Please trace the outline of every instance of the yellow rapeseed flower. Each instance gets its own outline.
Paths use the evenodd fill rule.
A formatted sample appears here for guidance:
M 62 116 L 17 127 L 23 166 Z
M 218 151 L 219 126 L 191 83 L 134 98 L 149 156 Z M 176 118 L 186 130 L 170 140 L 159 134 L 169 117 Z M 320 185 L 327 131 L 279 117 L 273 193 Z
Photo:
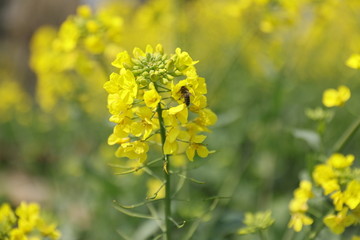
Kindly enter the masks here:
M 56 229 L 56 225 L 52 223 L 48 223 L 41 217 L 40 212 L 40 206 L 35 203 L 29 203 L 23 202 L 15 209 L 15 214 L 8 204 L 5 203 L 0 206 L 0 235 L 1 239 L 8 240 L 35 240 L 48 239 L 55 240 L 59 239 L 61 235 L 59 231 Z
M 295 189 L 294 192 L 294 198 L 290 201 L 289 205 L 289 209 L 291 213 L 291 218 L 288 224 L 288 227 L 294 229 L 294 231 L 298 232 L 302 230 L 302 227 L 307 225 L 311 225 L 313 222 L 312 218 L 311 218 L 305 214 L 308 210 L 308 206 L 307 202 L 309 199 L 314 197 L 314 195 L 312 191 L 312 184 L 311 182 L 306 180 L 301 180 L 299 188 Z
M 147 107 L 152 108 L 150 109 L 155 109 L 158 105 L 161 99 L 161 97 L 157 91 L 156 91 L 153 83 L 150 83 L 149 86 L 149 90 L 145 92 L 143 98 L 144 96 L 144 101 Z
M 292 213 L 291 218 L 288 224 L 288 227 L 294 229 L 294 231 L 299 232 L 302 230 L 303 226 L 311 225 L 313 223 L 313 219 L 303 213 L 299 212 L 297 212 L 293 214 Z
M 348 215 L 348 210 L 347 208 L 343 208 L 342 210 L 335 215 L 336 214 L 330 214 L 324 217 L 323 221 L 324 223 L 332 232 L 336 234 L 340 234 L 344 232 L 346 228 L 350 226 L 355 222 L 355 218 L 351 215 Z
M 356 180 L 351 180 L 347 185 L 347 187 L 345 191 L 344 190 L 344 195 L 345 203 L 350 209 L 354 209 L 359 206 L 360 202 L 360 181 Z
M 322 101 L 323 103 L 326 107 L 343 106 L 345 102 L 349 100 L 351 96 L 351 93 L 349 88 L 345 86 L 341 85 L 343 86 L 339 86 L 338 89 L 328 89 L 324 91 Z
M 354 155 L 350 154 L 345 156 L 341 154 L 337 153 L 333 154 L 332 154 L 328 160 L 327 160 L 330 166 L 331 166 L 334 168 L 345 168 L 351 166 L 352 164 L 355 159 Z
M 360 54 L 353 54 L 347 59 L 346 64 L 347 66 L 354 69 L 360 69 Z

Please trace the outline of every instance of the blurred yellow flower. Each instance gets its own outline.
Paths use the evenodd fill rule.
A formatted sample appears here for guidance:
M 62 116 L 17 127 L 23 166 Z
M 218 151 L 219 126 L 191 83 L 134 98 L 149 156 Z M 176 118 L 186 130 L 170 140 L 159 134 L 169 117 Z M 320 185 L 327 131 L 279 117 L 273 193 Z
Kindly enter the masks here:
M 289 209 L 291 213 L 291 218 L 288 224 L 288 227 L 293 229 L 297 232 L 301 231 L 303 226 L 310 225 L 313 223 L 313 220 L 305 214 L 308 210 L 308 206 L 307 202 L 309 199 L 314 197 L 314 195 L 312 191 L 312 184 L 311 182 L 306 180 L 301 180 L 299 188 L 295 189 L 294 192 L 294 198 L 290 201 L 289 205 Z
M 345 168 L 351 166 L 352 164 L 355 159 L 354 155 L 350 154 L 345 156 L 341 154 L 337 153 L 333 154 L 332 154 L 328 160 L 327 160 L 330 166 L 331 166 L 334 168 Z
M 0 78 L 0 94 L 1 98 L 0 105 L 0 123 L 3 122 L 9 121 L 15 118 L 18 122 L 26 124 L 26 122 L 23 115 L 28 113 L 31 108 L 31 103 L 30 98 L 17 82 L 13 80 L 4 78 L 4 75 L 3 78 Z
M 20 229 L 26 233 L 32 231 L 33 229 L 37 224 L 40 218 L 39 214 L 40 212 L 40 207 L 38 204 L 32 203 L 28 204 L 24 202 L 22 202 L 18 208 L 15 210 L 16 214 L 19 218 L 18 224 Z
M 55 240 L 59 239 L 61 235 L 59 231 L 56 229 L 56 225 L 52 223 L 50 224 L 45 221 L 40 215 L 40 206 L 35 203 L 30 203 L 22 202 L 16 209 L 14 213 L 10 207 L 6 202 L 0 206 L 0 237 L 5 237 L 5 240 L 35 240 L 48 239 Z M 17 219 L 15 216 L 15 212 L 16 213 Z
M 149 179 L 147 183 L 148 193 L 148 198 L 155 199 L 161 199 L 165 197 L 165 187 L 163 182 L 158 179 Z
M 258 231 L 262 231 L 265 230 L 271 226 L 275 221 L 276 220 L 272 218 L 271 214 L 272 214 L 270 210 L 263 212 L 249 213 L 245 213 L 245 218 L 243 222 L 246 226 L 238 230 L 238 234 L 249 234 L 254 233 Z
M 293 228 L 295 230 L 293 231 L 299 232 L 302 230 L 303 226 L 311 225 L 313 223 L 313 219 L 309 217 L 303 213 L 299 212 L 297 212 L 291 215 L 291 217 L 290 222 L 289 220 L 288 226 L 289 228 Z
M 349 100 L 351 96 L 351 93 L 349 88 L 345 86 L 341 85 L 343 86 L 339 86 L 338 89 L 328 89 L 324 91 L 322 101 L 323 103 L 326 107 L 343 106 L 345 102 Z
M 360 54 L 353 54 L 347 59 L 346 64 L 347 66 L 354 69 L 360 69 Z

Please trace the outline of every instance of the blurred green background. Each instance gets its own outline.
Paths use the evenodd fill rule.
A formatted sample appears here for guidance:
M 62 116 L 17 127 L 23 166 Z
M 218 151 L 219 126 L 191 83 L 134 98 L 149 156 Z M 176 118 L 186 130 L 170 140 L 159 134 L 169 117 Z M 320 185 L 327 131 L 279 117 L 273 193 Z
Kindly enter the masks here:
M 107 138 L 112 131 L 106 107 L 106 94 L 102 87 L 112 69 L 111 62 L 116 53 L 123 50 L 131 52 L 134 47 L 144 48 L 148 44 L 162 43 L 168 53 L 179 47 L 190 54 L 194 60 L 201 60 L 196 66 L 199 74 L 207 80 L 209 106 L 218 116 L 218 122 L 206 138 L 210 148 L 217 151 L 206 159 L 197 159 L 187 166 L 190 176 L 206 183 L 200 184 L 186 181 L 179 200 L 175 201 L 175 219 L 188 221 L 182 229 L 177 230 L 177 240 L 195 224 L 200 223 L 192 239 L 256 239 L 256 236 L 241 236 L 236 234 L 245 212 L 271 209 L 277 222 L 269 234 L 273 239 L 282 239 L 289 217 L 287 205 L 301 177 L 306 174 L 308 165 L 321 154 L 329 153 L 332 146 L 359 113 L 359 72 L 346 66 L 345 62 L 351 54 L 360 51 L 360 1 L 354 0 L 217 0 L 210 1 L 200 0 L 99 1 L 1 0 L 0 8 L 0 202 L 8 201 L 16 206 L 22 200 L 39 202 L 57 220 L 65 240 L 121 239 L 116 230 L 124 232 L 136 239 L 152 239 L 152 232 L 158 231 L 155 222 L 131 218 L 115 210 L 111 204 L 114 199 L 126 205 L 141 202 L 147 197 L 146 174 L 117 176 L 106 163 L 120 161 L 114 156 L 115 148 L 107 145 Z M 109 72 L 104 74 L 98 61 L 91 58 L 83 67 L 71 69 L 80 73 L 74 77 L 59 71 L 45 75 L 36 68 L 36 62 L 48 48 L 45 40 L 31 40 L 40 26 L 49 25 L 46 31 L 56 33 L 61 23 L 70 15 L 75 15 L 79 4 L 90 4 L 94 14 L 102 10 L 122 19 L 119 37 L 104 54 L 94 54 L 107 64 Z M 333 120 L 326 124 L 326 130 L 315 144 L 312 133 L 316 134 L 317 123 L 306 117 L 305 109 L 321 106 L 322 92 L 328 88 L 334 88 L 342 84 L 349 86 L 352 91 L 352 98 L 345 108 L 337 109 Z M 360 154 L 357 143 L 360 138 L 356 133 L 352 140 L 344 149 L 344 153 Z M 68 81 L 77 86 L 62 92 L 55 87 L 51 92 L 45 85 L 59 84 L 61 90 Z M 341 239 L 325 231 L 318 239 Z M 216 196 L 222 197 L 214 210 L 210 210 Z M 51 97 L 51 105 L 44 96 Z M 57 62 L 60 67 L 67 62 Z

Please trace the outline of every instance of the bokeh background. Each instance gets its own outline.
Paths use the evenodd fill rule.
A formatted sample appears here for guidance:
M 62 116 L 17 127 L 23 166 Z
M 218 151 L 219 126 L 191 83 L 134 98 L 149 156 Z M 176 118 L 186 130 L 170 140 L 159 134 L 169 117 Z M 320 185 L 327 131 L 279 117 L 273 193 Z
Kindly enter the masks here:
M 194 60 L 201 60 L 197 65 L 198 74 L 206 79 L 208 87 L 208 105 L 218 116 L 218 122 L 207 136 L 208 147 L 217 151 L 206 159 L 197 159 L 186 167 L 190 176 L 206 183 L 202 184 L 186 181 L 181 201 L 176 202 L 176 219 L 188 221 L 179 232 L 178 239 L 192 231 L 191 226 L 198 226 L 191 239 L 254 239 L 254 236 L 240 236 L 236 234 L 245 212 L 271 209 L 276 222 L 269 234 L 273 239 L 280 239 L 286 231 L 289 218 L 288 203 L 302 176 L 307 174 L 308 165 L 321 154 L 329 152 L 334 143 L 359 113 L 359 72 L 344 65 L 349 56 L 360 51 L 360 1 L 354 0 L 185 0 L 111 1 L 1 0 L 0 5 L 0 202 L 7 201 L 15 205 L 25 200 L 39 202 L 58 222 L 65 240 L 121 239 L 117 231 L 121 231 L 135 239 L 151 239 L 157 228 L 153 222 L 129 217 L 113 209 L 113 199 L 128 205 L 144 201 L 148 191 L 146 174 L 117 176 L 107 163 L 121 161 L 114 156 L 115 148 L 107 145 L 107 138 L 112 130 L 106 107 L 106 92 L 101 88 L 112 69 L 111 62 L 118 51 L 162 43 L 166 51 L 172 52 L 177 46 L 190 53 Z M 100 13 L 118 21 L 114 31 L 101 53 L 85 49 L 76 55 L 57 56 L 48 54 L 51 50 L 50 41 L 58 35 L 59 28 L 69 15 L 76 15 L 76 8 L 82 4 L 90 4 L 94 14 Z M 321 106 L 322 92 L 328 88 L 334 88 L 342 84 L 349 86 L 352 91 L 352 98 L 345 108 L 336 110 L 333 120 L 321 126 L 320 138 L 314 137 L 319 131 L 319 124 L 306 116 L 306 109 Z M 357 145 L 360 135 L 356 134 L 343 151 L 359 155 Z M 324 231 L 319 239 L 341 239 Z M 221 201 L 214 203 L 213 198 L 220 197 Z

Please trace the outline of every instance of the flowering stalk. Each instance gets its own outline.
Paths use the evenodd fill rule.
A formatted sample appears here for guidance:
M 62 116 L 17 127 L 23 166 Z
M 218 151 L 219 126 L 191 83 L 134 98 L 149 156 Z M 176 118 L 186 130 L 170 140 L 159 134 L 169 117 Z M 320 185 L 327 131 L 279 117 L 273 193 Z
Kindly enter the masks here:
M 166 239 L 169 240 L 171 239 L 171 233 L 170 229 L 171 221 L 170 223 L 171 213 L 171 187 L 170 170 L 169 155 L 165 154 L 164 151 L 164 146 L 166 139 L 166 132 L 163 118 L 162 117 L 162 112 L 161 103 L 159 103 L 157 107 L 157 111 L 159 118 L 160 132 L 161 138 L 164 163 L 163 170 L 164 168 L 165 186 L 165 218 L 164 216 L 165 222 L 165 229 Z
M 163 182 L 153 198 L 162 198 L 162 194 L 158 194 L 165 184 L 165 203 L 164 232 L 167 240 L 171 240 L 171 188 L 169 155 L 186 155 L 189 160 L 193 161 L 196 154 L 201 157 L 207 157 L 210 152 L 204 143 L 206 136 L 201 132 L 209 132 L 208 126 L 213 125 L 218 117 L 207 107 L 207 100 L 205 96 L 207 92 L 205 80 L 197 75 L 195 65 L 198 61 L 193 61 L 189 54 L 177 48 L 174 54 L 164 54 L 162 46 L 159 44 L 154 48 L 148 45 L 145 51 L 135 47 L 132 57 L 125 51 L 118 54 L 112 65 L 121 70 L 117 73 L 112 73 L 109 80 L 103 85 L 108 94 L 108 109 L 111 114 L 110 121 L 116 124 L 113 132 L 108 139 L 109 145 L 120 144 L 115 156 L 129 159 L 135 171 L 146 164 L 148 153 L 152 144 L 161 145 L 162 151 L 164 177 Z M 152 178 L 155 174 L 149 174 Z

